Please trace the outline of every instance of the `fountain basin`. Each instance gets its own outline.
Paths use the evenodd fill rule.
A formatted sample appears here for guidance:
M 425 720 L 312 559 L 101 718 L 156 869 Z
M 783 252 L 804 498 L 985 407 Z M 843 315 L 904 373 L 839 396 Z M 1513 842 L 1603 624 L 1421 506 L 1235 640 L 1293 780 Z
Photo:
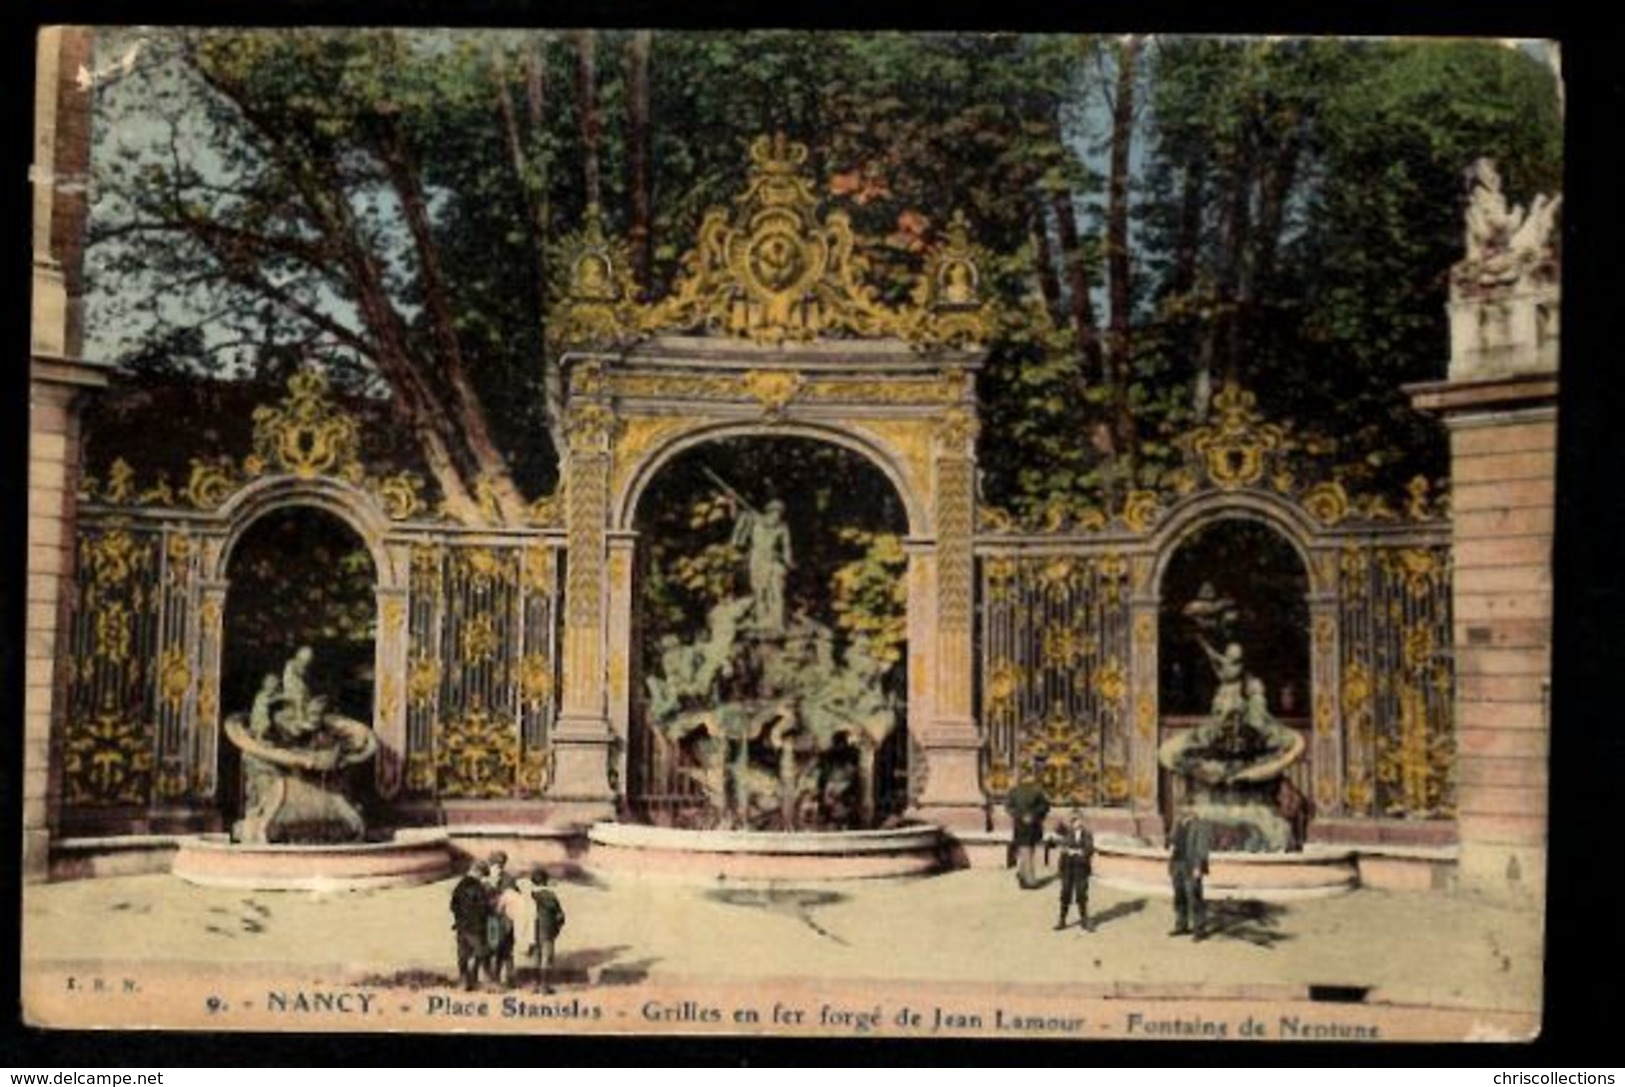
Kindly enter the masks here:
M 589 831 L 591 867 L 606 871 L 685 876 L 701 879 L 726 878 L 748 880 L 837 880 L 921 875 L 939 870 L 943 863 L 944 838 L 940 826 L 924 824 L 877 830 L 790 833 L 686 829 L 606 822 L 594 824 Z
M 182 840 L 173 862 L 171 873 L 193 884 L 237 889 L 329 891 L 359 890 L 420 884 L 444 878 L 451 870 L 452 855 L 447 834 L 440 829 L 402 829 L 387 840 L 315 845 L 297 844 L 232 843 L 225 834 L 200 835 Z
M 1211 899 L 1245 899 L 1276 901 L 1332 896 L 1352 890 L 1360 883 L 1356 854 L 1352 849 L 1310 844 L 1301 852 L 1218 852 L 1211 854 L 1209 874 L 1204 882 L 1204 896 Z M 1168 849 L 1101 840 L 1098 844 L 1094 864 L 1094 882 L 1117 889 L 1161 897 L 1172 897 L 1168 865 Z

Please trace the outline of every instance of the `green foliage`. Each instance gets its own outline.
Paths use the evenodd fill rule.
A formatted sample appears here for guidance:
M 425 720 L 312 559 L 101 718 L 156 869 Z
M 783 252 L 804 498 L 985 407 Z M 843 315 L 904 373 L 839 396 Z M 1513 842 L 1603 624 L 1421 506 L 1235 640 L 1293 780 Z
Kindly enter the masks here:
M 872 659 L 888 667 L 901 661 L 907 639 L 906 611 L 907 605 L 906 556 L 898 535 L 843 527 L 837 534 L 841 541 L 863 548 L 862 556 L 837 568 L 830 579 L 832 604 L 838 626 L 853 642 L 862 641 Z
M 852 214 L 886 294 L 895 295 L 953 209 L 965 210 L 994 259 L 984 278 L 1009 316 L 981 374 L 983 497 L 1031 517 L 1110 504 L 1170 461 L 1173 438 L 1200 415 L 1202 382 L 1235 378 L 1258 393 L 1264 411 L 1338 437 L 1374 486 L 1442 470 L 1437 426 L 1410 413 L 1399 386 L 1442 373 L 1446 274 L 1460 251 L 1459 171 L 1480 154 L 1497 158 L 1514 201 L 1558 188 L 1562 165 L 1552 73 L 1527 53 L 1486 42 L 1150 38 L 1141 57 L 1137 115 L 1129 132 L 1111 132 L 1115 43 L 1082 36 L 656 32 L 650 58 L 652 295 L 665 292 L 704 212 L 738 192 L 751 138 L 777 129 L 812 146 L 811 169 L 829 206 Z M 391 155 L 408 155 L 421 175 L 457 339 L 495 438 L 532 495 L 553 483 L 543 314 L 556 240 L 580 225 L 587 204 L 583 162 L 597 158 L 609 232 L 630 227 L 632 140 L 623 30 L 597 33 L 599 140 L 583 144 L 575 36 L 558 32 L 227 31 L 158 34 L 153 61 L 102 95 L 98 157 L 94 320 L 130 332 L 119 350 L 136 366 L 255 367 L 318 350 L 372 377 L 365 350 L 266 292 L 266 282 L 317 313 L 351 325 L 366 302 L 354 289 L 356 260 L 379 268 L 412 350 L 431 360 L 440 354 L 421 273 L 387 183 Z M 1067 273 L 1081 274 L 1097 307 L 1104 296 L 1102 153 L 1115 136 L 1131 143 L 1131 354 L 1105 374 Z M 663 583 L 715 585 L 721 553 L 658 574 Z M 345 210 L 355 219 L 356 247 L 336 246 L 326 220 Z M 1058 213 L 1076 206 L 1077 250 L 1062 253 Z M 519 120 L 517 160 L 498 103 L 505 97 Z M 1134 447 L 1113 440 L 1125 404 Z

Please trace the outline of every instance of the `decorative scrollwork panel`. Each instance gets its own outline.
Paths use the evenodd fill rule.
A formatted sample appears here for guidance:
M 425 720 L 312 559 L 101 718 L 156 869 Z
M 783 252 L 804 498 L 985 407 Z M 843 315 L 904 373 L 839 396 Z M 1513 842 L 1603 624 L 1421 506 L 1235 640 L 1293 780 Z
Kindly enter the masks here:
M 1340 592 L 1342 618 L 1340 699 L 1344 723 L 1344 799 L 1350 815 L 1373 817 L 1442 818 L 1454 815 L 1454 740 L 1449 555 L 1446 546 L 1349 546 L 1342 554 Z
M 1101 806 L 1125 806 L 1130 800 L 1130 690 L 1131 630 L 1126 560 L 1116 554 L 1004 556 L 990 557 L 982 563 L 982 663 L 981 714 L 985 729 L 984 786 L 991 795 L 1002 795 L 1021 773 L 1042 757 L 1045 788 L 1056 802 Z
M 159 726 L 154 703 L 177 691 L 184 660 L 162 661 L 160 619 L 163 609 L 163 535 L 159 532 L 113 523 L 80 531 L 78 543 L 78 585 L 68 650 L 69 695 L 64 740 L 63 785 L 65 802 L 71 806 L 96 807 L 147 805 L 153 802 L 158 775 Z M 177 791 L 186 792 L 184 776 Z

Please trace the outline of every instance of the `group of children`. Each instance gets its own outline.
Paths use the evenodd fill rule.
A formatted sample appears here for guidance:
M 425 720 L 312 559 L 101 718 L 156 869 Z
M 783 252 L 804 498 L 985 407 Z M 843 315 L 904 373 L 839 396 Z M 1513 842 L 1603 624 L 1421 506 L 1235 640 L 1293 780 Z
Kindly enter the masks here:
M 489 979 L 511 989 L 516 981 L 516 949 L 521 939 L 527 941 L 523 954 L 535 964 L 537 991 L 552 993 L 551 978 L 556 940 L 565 923 L 565 913 L 557 896 L 549 889 L 547 871 L 537 864 L 526 877 L 517 878 L 507 873 L 507 855 L 499 851 L 472 866 L 454 888 L 451 901 L 459 977 L 465 989 L 472 990 L 478 986 L 480 969 L 484 967 Z

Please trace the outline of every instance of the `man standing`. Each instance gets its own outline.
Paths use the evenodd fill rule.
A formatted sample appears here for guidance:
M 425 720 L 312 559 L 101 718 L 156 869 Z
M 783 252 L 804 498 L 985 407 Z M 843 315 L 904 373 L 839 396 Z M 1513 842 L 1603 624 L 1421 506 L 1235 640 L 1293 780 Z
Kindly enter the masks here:
M 1177 819 L 1170 840 L 1169 870 L 1173 887 L 1176 926 L 1168 935 L 1175 936 L 1191 934 L 1197 942 L 1205 938 L 1205 905 L 1203 897 L 1203 879 L 1208 872 L 1211 847 L 1211 829 L 1206 822 L 1189 813 L 1183 813 Z
M 1079 907 L 1081 929 L 1086 932 L 1093 932 L 1088 909 L 1088 885 L 1092 870 L 1094 843 L 1092 834 L 1085 824 L 1079 811 L 1074 809 L 1067 823 L 1057 825 L 1056 835 L 1046 842 L 1046 862 L 1051 846 L 1059 848 L 1058 870 L 1060 879 L 1060 914 L 1055 930 L 1065 929 L 1071 904 L 1075 901 Z
M 480 965 L 486 954 L 487 925 L 489 908 L 489 896 L 483 880 L 488 871 L 484 862 L 476 862 L 454 887 L 450 905 L 456 937 L 458 974 L 466 991 L 477 988 Z
M 542 992 L 552 994 L 551 973 L 555 956 L 555 940 L 565 924 L 565 912 L 557 896 L 547 887 L 548 879 L 546 871 L 539 866 L 533 870 L 531 877 L 532 889 L 531 896 L 535 904 L 534 951 L 537 970 L 537 985 Z
M 1043 760 L 1036 760 L 1029 773 L 1008 793 L 1005 806 L 1012 820 L 1012 839 L 1011 846 L 1017 871 L 1018 885 L 1024 889 L 1032 889 L 1038 885 L 1034 872 L 1034 851 L 1043 839 L 1044 822 L 1050 810 L 1050 803 L 1040 782 L 1044 766 Z

